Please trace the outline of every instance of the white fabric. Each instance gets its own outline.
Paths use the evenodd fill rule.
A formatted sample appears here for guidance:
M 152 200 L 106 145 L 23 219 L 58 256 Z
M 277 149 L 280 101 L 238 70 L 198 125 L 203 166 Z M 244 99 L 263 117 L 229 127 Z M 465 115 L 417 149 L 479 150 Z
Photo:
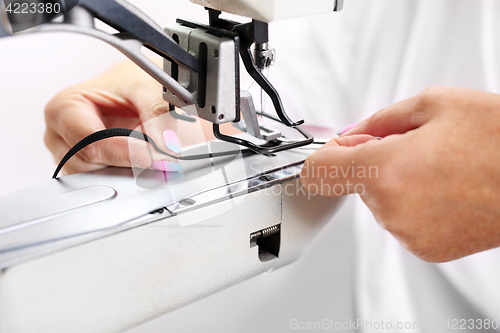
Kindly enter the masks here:
M 308 123 L 339 128 L 362 119 L 381 108 L 418 93 L 431 85 L 442 85 L 467 87 L 500 93 L 500 2 L 492 0 L 477 1 L 459 0 L 377 0 L 347 0 L 343 12 L 304 19 L 293 27 L 277 23 L 271 39 L 278 50 L 278 63 L 270 78 L 276 82 L 293 119 L 305 117 Z M 389 234 L 378 226 L 368 209 L 360 202 L 355 217 L 357 249 L 358 254 L 355 287 L 357 317 L 371 321 L 418 322 L 418 329 L 403 331 L 422 332 L 445 332 L 446 319 L 500 319 L 500 248 L 444 264 L 432 264 L 423 262 L 409 253 Z

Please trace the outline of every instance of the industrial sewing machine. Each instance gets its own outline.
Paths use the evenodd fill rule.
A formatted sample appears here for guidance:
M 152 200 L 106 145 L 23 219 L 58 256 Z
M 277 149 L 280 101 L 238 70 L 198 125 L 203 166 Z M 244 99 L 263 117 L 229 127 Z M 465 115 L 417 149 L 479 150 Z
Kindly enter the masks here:
M 8 4 L 28 3 L 60 5 L 60 18 L 26 31 L 32 33 L 65 31 L 90 35 L 105 41 L 122 52 L 162 85 L 164 99 L 169 102 L 171 113 L 181 121 L 193 121 L 193 115 L 213 123 L 213 133 L 218 140 L 186 149 L 179 159 L 184 168 L 182 173 L 164 173 L 147 170 L 112 168 L 54 179 L 0 199 L 0 332 L 29 331 L 34 327 L 41 331 L 119 331 L 137 325 L 256 275 L 285 265 L 297 259 L 323 225 L 329 221 L 341 204 L 341 199 L 308 195 L 298 181 L 303 161 L 313 149 L 306 149 L 315 139 L 300 127 L 303 121 L 293 121 L 287 116 L 279 94 L 261 71 L 274 63 L 274 50 L 269 47 L 268 21 L 342 10 L 342 0 L 307 0 L 291 2 L 287 0 L 190 0 L 207 8 L 210 25 L 204 25 L 181 19 L 164 29 L 157 27 L 148 17 L 126 2 L 117 0 L 43 1 L 5 1 L 4 14 Z M 252 95 L 240 89 L 240 58 L 248 73 L 270 98 L 277 116 L 255 109 Z M 0 30 L 0 37 L 13 38 L 12 31 L 21 30 L 47 20 L 36 13 L 16 21 L 16 16 L 4 15 Z M 163 70 L 140 52 L 143 45 L 164 58 Z M 219 125 L 229 122 L 242 131 L 241 135 L 230 136 L 221 133 Z M 221 18 L 221 11 L 248 17 L 250 22 L 240 23 Z M 96 19 L 118 30 L 115 35 L 95 28 Z M 85 146 L 103 137 L 86 141 L 68 153 L 67 160 Z M 276 123 L 276 128 L 262 122 L 262 116 Z

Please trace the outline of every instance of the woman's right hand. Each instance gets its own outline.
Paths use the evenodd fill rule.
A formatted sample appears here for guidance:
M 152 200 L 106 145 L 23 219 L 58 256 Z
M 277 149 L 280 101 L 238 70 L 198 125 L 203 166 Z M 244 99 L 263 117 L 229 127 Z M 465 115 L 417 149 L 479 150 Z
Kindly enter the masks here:
M 169 113 L 169 105 L 162 97 L 162 86 L 129 60 L 117 65 L 101 76 L 58 93 L 47 105 L 45 109 L 46 128 L 45 141 L 57 164 L 69 150 L 83 138 L 97 131 L 116 127 L 134 129 L 148 134 L 161 149 L 173 155 L 180 154 L 180 144 L 176 134 L 177 122 Z M 67 162 L 63 169 L 65 175 L 101 169 L 107 166 L 153 168 L 164 171 L 179 171 L 183 168 L 178 164 L 176 159 L 168 157 L 148 148 L 145 142 L 124 137 L 114 137 L 87 146 Z

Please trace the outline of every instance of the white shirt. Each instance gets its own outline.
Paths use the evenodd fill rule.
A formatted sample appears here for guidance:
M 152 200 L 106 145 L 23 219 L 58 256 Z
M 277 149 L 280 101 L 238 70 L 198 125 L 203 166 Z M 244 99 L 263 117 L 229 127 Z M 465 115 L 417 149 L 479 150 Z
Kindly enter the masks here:
M 341 128 L 348 124 L 359 121 L 380 109 L 400 100 L 410 97 L 433 85 L 461 86 L 500 93 L 500 2 L 492 0 L 418 0 L 346 0 L 343 12 L 301 19 L 292 30 L 288 23 L 277 23 L 275 33 L 271 37 L 278 45 L 280 66 L 271 75 L 287 103 L 292 119 L 304 118 L 311 124 Z M 378 226 L 369 210 L 359 201 L 355 216 L 357 260 L 355 277 L 356 317 L 374 322 L 417 322 L 417 327 L 403 332 L 443 332 L 448 319 L 487 319 L 500 321 L 500 249 L 491 250 L 445 264 L 434 264 L 423 262 L 408 252 L 387 232 Z M 369 327 L 360 331 L 370 332 Z

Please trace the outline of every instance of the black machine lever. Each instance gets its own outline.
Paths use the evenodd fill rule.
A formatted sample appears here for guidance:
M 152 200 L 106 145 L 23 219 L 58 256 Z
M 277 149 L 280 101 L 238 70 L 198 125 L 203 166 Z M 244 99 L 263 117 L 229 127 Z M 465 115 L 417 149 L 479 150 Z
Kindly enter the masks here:
M 278 116 L 283 123 L 289 127 L 293 127 L 298 126 L 304 123 L 304 120 L 293 122 L 285 112 L 281 99 L 277 91 L 258 68 L 253 58 L 252 53 L 250 48 L 253 43 L 268 43 L 268 28 L 267 23 L 253 20 L 252 22 L 234 26 L 233 29 L 240 37 L 240 54 L 246 69 L 250 75 L 262 88 L 271 99 Z
M 201 62 L 183 49 L 165 33 L 159 27 L 155 30 L 154 23 L 146 17 L 140 17 L 135 13 L 113 0 L 80 0 L 79 5 L 89 10 L 99 19 L 121 32 L 129 33 L 142 42 L 150 49 L 163 57 L 188 67 L 198 73 L 202 73 L 206 70 Z
M 249 23 L 241 24 L 231 21 L 219 18 L 221 12 L 207 7 L 209 14 L 210 25 L 216 28 L 233 31 L 238 34 L 240 41 L 240 48 L 239 52 L 247 71 L 272 100 L 274 107 L 279 119 L 271 117 L 263 112 L 262 115 L 284 124 L 289 127 L 293 128 L 301 134 L 305 139 L 300 141 L 293 141 L 287 144 L 274 140 L 264 145 L 257 145 L 247 140 L 241 138 L 224 135 L 217 124 L 213 124 L 213 132 L 215 137 L 220 140 L 240 145 L 246 147 L 255 152 L 266 155 L 271 155 L 278 152 L 300 147 L 308 145 L 314 142 L 314 138 L 306 131 L 299 127 L 304 121 L 293 122 L 286 114 L 280 97 L 277 91 L 259 69 L 255 63 L 251 50 L 252 44 L 257 43 L 263 44 L 268 42 L 268 25 L 267 23 L 254 20 Z
M 231 21 L 219 18 L 221 12 L 207 7 L 209 15 L 210 26 L 226 30 L 231 30 L 237 33 L 240 38 L 240 48 L 239 52 L 246 69 L 249 74 L 259 85 L 271 99 L 277 114 L 281 121 L 288 127 L 294 127 L 303 124 L 303 120 L 293 122 L 285 112 L 281 99 L 277 91 L 259 69 L 255 63 L 252 55 L 251 48 L 252 44 L 257 43 L 263 44 L 268 42 L 268 24 L 264 22 L 253 20 L 249 23 L 241 24 Z

